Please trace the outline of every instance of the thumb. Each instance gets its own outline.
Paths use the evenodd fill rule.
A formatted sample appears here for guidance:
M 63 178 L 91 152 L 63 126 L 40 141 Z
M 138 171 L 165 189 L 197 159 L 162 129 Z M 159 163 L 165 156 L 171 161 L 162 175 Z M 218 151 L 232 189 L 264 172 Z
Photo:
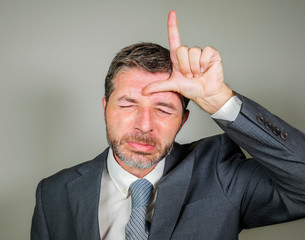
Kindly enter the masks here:
M 167 80 L 158 81 L 148 84 L 142 91 L 143 95 L 148 95 L 154 93 L 171 91 L 174 92 L 179 92 L 179 90 L 175 82 L 176 81 L 172 81 L 171 78 Z

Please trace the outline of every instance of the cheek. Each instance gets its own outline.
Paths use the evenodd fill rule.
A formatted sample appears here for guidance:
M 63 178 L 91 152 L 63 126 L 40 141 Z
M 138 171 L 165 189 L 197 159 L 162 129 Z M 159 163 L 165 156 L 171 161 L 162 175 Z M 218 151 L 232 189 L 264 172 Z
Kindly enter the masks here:
M 176 119 L 172 119 L 160 120 L 160 118 L 157 122 L 158 128 L 158 135 L 162 137 L 165 141 L 167 140 L 172 141 L 175 137 L 179 129 L 181 122 L 180 120 Z
M 132 118 L 129 116 L 120 114 L 120 112 L 116 111 L 111 112 L 110 110 L 106 115 L 106 119 L 108 130 L 111 131 L 112 135 L 121 135 L 128 131 L 132 125 Z

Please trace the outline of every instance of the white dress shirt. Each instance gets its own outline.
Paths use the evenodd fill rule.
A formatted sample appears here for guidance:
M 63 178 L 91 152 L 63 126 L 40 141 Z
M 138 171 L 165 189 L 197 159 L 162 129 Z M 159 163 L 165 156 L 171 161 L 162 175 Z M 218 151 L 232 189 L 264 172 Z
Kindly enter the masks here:
M 102 176 L 99 209 L 99 227 L 101 239 L 114 240 L 125 240 L 125 227 L 128 223 L 131 212 L 131 196 L 129 192 L 129 188 L 130 184 L 138 179 L 137 177 L 124 170 L 117 162 L 114 157 L 111 149 L 109 149 L 107 160 Z M 147 221 L 151 222 L 157 191 L 157 186 L 163 174 L 165 162 L 163 158 L 152 171 L 143 178 L 147 179 L 154 187 L 154 188 L 148 209 Z
M 102 175 L 100 197 L 98 213 L 100 236 L 102 240 L 125 240 L 125 227 L 129 220 L 131 212 L 131 197 L 129 191 L 130 184 L 138 179 L 138 178 L 125 170 L 116 162 L 111 149 L 109 149 L 106 165 Z M 154 188 L 148 209 L 147 221 L 151 222 L 156 199 L 158 184 L 163 174 L 165 163 L 165 159 L 162 159 L 157 165 L 145 178 L 153 184 Z M 234 121 L 240 112 L 241 106 L 241 101 L 236 95 L 226 102 L 224 106 L 217 112 L 210 117 L 229 121 Z

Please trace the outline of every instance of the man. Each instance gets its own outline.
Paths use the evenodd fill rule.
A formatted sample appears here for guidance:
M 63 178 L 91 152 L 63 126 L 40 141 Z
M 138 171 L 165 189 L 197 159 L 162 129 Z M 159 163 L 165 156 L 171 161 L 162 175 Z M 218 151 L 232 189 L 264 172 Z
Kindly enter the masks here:
M 127 47 L 117 54 L 110 66 L 106 79 L 103 104 L 107 129 L 107 137 L 110 147 L 93 160 L 60 172 L 42 181 L 37 188 L 36 204 L 32 225 L 32 239 L 126 239 L 222 239 L 229 240 L 238 239 L 238 233 L 243 229 L 278 223 L 305 217 L 305 167 L 304 134 L 293 128 L 252 101 L 232 91 L 225 83 L 220 55 L 214 48 L 207 47 L 202 50 L 198 48 L 188 48 L 181 46 L 175 11 L 169 13 L 168 25 L 170 52 L 155 44 L 137 44 Z M 191 144 L 181 145 L 174 143 L 175 136 L 188 118 L 187 102 L 189 98 L 212 116 L 226 134 L 200 140 Z M 134 216 L 134 184 L 139 179 L 146 179 L 151 189 L 147 198 L 149 201 L 144 207 L 146 221 L 138 221 L 145 225 L 137 227 L 132 221 L 141 215 Z M 234 142 L 246 149 L 254 159 L 246 160 L 239 148 Z

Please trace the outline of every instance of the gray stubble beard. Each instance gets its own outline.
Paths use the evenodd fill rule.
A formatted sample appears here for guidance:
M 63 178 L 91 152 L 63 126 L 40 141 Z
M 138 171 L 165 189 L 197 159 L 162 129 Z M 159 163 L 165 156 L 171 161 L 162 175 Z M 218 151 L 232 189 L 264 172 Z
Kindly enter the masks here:
M 158 163 L 170 153 L 173 147 L 173 142 L 162 148 L 161 147 L 156 140 L 146 136 L 137 134 L 129 136 L 123 137 L 121 141 L 111 138 L 107 127 L 107 140 L 114 154 L 124 163 L 128 166 L 140 169 L 146 169 L 150 168 Z M 137 140 L 146 143 L 154 143 L 158 150 L 156 154 L 152 155 L 153 154 L 148 154 L 144 152 L 135 151 L 131 152 L 124 152 L 120 147 L 129 139 Z

